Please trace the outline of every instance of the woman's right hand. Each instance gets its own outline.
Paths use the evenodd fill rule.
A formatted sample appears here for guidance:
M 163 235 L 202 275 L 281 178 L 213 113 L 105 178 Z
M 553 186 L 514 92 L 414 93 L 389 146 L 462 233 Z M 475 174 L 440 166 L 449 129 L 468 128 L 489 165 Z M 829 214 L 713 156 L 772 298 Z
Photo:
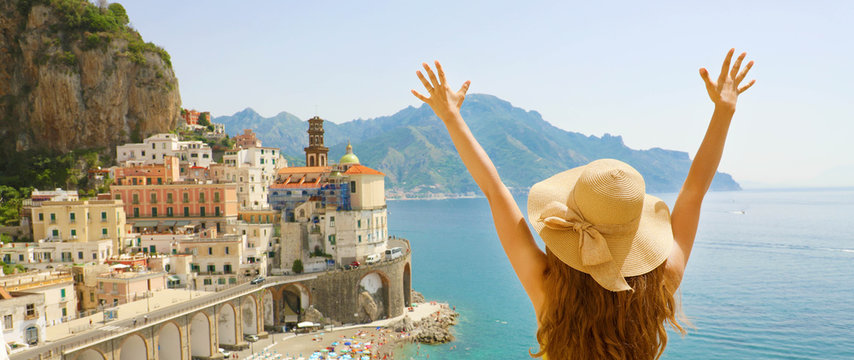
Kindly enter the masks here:
M 730 49 L 724 61 L 721 71 L 716 82 L 711 81 L 708 71 L 704 68 L 700 68 L 700 74 L 705 83 L 707 91 L 712 101 L 723 110 L 734 111 L 738 95 L 750 88 L 756 81 L 752 80 L 746 85 L 739 87 L 741 83 L 754 63 L 753 61 L 748 62 L 744 69 L 739 72 L 741 64 L 747 54 L 742 52 L 736 60 L 734 65 L 730 69 L 730 63 L 735 49 Z
M 458 113 L 465 98 L 466 93 L 470 85 L 470 81 L 466 81 L 459 90 L 455 92 L 451 90 L 446 81 L 444 72 L 439 62 L 435 60 L 435 64 L 438 74 L 438 78 L 426 62 L 422 64 L 431 81 L 427 80 L 420 70 L 416 73 L 430 96 L 431 97 L 427 97 L 414 90 L 410 90 L 416 97 L 429 105 L 433 110 L 443 121 L 450 119 L 454 113 Z

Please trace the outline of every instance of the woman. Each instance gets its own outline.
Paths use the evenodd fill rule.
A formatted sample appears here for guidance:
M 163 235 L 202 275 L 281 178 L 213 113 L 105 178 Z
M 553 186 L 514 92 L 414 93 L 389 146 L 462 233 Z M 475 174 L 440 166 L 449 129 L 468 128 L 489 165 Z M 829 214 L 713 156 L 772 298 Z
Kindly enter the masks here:
M 754 84 L 755 80 L 741 85 L 753 62 L 740 69 L 746 54 L 742 53 L 731 65 L 734 49 L 730 49 L 724 61 L 720 75 L 712 82 L 705 67 L 699 70 L 715 108 L 710 124 L 671 213 L 661 200 L 646 194 L 642 176 L 630 166 L 617 160 L 598 160 L 584 166 L 562 172 L 533 186 L 529 195 L 528 218 L 547 246 L 544 254 L 537 245 L 517 205 L 487 155 L 472 135 L 459 112 L 470 84 L 467 80 L 456 93 L 449 88 L 441 64 L 435 62 L 438 77 L 427 64 L 422 64 L 430 81 L 419 70 L 417 74 L 430 96 L 411 90 L 415 96 L 429 105 L 446 126 L 463 162 L 489 201 L 496 229 L 505 252 L 533 305 L 537 316 L 540 351 L 531 356 L 556 359 L 657 359 L 663 353 L 667 340 L 665 323 L 684 334 L 684 330 L 677 321 L 679 306 L 676 296 L 693 245 L 703 199 L 717 170 L 738 96 Z

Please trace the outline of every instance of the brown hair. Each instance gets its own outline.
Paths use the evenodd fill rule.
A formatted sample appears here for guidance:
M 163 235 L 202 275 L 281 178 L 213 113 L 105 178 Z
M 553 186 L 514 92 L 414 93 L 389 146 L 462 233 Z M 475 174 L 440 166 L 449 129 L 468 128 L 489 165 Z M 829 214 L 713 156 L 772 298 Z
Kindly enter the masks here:
M 686 332 L 676 319 L 688 324 L 681 313 L 681 307 L 671 281 L 667 281 L 666 262 L 647 274 L 625 278 L 634 291 L 611 292 L 602 287 L 589 275 L 568 266 L 547 250 L 548 266 L 545 275 L 545 288 L 549 290 L 540 319 L 537 334 L 540 351 L 531 357 L 539 357 L 545 354 L 551 359 L 636 359 L 641 360 L 658 359 L 664 351 L 667 342 L 666 323 L 683 336 Z

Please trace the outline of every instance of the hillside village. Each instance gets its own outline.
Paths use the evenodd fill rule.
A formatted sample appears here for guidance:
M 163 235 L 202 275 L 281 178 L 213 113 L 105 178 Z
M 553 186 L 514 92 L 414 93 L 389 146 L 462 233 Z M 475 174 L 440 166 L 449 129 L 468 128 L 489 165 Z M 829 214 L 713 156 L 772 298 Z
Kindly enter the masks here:
M 223 152 L 221 161 L 216 163 L 212 149 L 204 140 L 186 140 L 176 133 L 155 134 L 138 143 L 119 144 L 115 149 L 116 166 L 90 172 L 91 180 L 109 184 L 109 190 L 87 198 L 70 189 L 36 190 L 23 203 L 20 226 L 4 227 L 0 232 L 17 234 L 16 239 L 33 240 L 3 242 L 0 253 L 6 273 L 0 277 L 0 313 L 5 327 L 4 340 L 10 352 L 43 344 L 49 328 L 136 301 L 156 299 L 165 289 L 183 289 L 189 291 L 220 291 L 242 284 L 263 282 L 266 277 L 347 270 L 368 266 L 401 256 L 402 248 L 389 246 L 383 173 L 361 164 L 351 145 L 338 162 L 330 161 L 324 142 L 323 120 L 316 116 L 308 121 L 309 146 L 304 149 L 306 166 L 290 167 L 278 148 L 265 147 L 250 129 L 232 138 L 234 144 Z M 222 125 L 209 123 L 210 114 L 182 109 L 183 129 L 216 140 L 225 137 Z M 290 307 L 283 315 L 300 321 L 306 304 Z

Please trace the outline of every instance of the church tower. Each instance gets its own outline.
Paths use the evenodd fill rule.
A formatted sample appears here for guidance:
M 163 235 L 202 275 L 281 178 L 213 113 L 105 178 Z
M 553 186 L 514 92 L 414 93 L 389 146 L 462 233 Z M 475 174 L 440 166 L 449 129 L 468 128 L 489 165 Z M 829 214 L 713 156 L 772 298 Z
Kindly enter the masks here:
M 324 140 L 323 119 L 316 116 L 308 120 L 309 124 L 308 134 L 309 136 L 309 147 L 304 148 L 306 155 L 306 166 L 312 167 L 317 166 L 328 166 L 327 158 L 328 148 L 324 146 Z

